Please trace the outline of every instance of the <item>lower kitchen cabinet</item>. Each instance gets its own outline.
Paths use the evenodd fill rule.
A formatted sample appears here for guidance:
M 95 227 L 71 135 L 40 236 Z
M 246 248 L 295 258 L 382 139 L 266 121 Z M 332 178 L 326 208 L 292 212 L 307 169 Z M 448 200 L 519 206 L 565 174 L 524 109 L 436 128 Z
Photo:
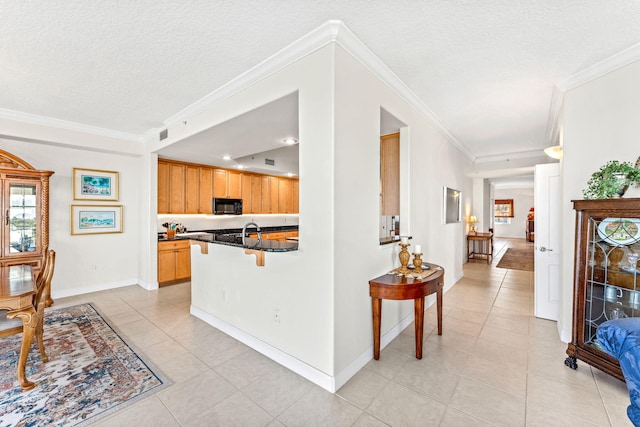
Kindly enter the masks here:
M 169 284 L 173 282 L 186 281 L 190 280 L 190 240 L 174 240 L 172 241 L 162 241 L 158 242 L 158 281 L 160 285 Z

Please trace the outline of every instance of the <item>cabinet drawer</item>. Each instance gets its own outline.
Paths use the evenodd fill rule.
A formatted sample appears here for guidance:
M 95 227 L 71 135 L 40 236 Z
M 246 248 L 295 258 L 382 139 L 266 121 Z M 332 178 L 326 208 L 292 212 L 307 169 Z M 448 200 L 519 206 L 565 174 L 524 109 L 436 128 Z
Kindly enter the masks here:
M 169 250 L 182 249 L 189 248 L 190 244 L 189 240 L 176 240 L 174 241 L 162 241 L 158 242 L 158 250 Z

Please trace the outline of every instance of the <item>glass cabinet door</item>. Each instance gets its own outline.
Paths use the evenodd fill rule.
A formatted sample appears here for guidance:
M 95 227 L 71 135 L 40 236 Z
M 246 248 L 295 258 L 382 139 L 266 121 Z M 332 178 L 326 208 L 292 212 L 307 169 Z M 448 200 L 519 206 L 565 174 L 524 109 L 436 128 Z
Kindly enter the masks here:
M 596 336 L 597 327 L 605 321 L 618 318 L 640 316 L 640 272 L 638 268 L 638 261 L 640 253 L 640 218 L 601 218 L 593 216 L 588 219 L 588 248 L 585 294 L 584 333 L 584 343 L 600 349 Z
M 39 241 L 39 202 L 38 197 L 40 188 L 40 183 L 36 181 L 14 181 L 6 183 L 5 188 L 4 211 L 4 236 L 3 240 L 4 246 L 3 256 L 15 256 L 26 253 L 38 251 Z

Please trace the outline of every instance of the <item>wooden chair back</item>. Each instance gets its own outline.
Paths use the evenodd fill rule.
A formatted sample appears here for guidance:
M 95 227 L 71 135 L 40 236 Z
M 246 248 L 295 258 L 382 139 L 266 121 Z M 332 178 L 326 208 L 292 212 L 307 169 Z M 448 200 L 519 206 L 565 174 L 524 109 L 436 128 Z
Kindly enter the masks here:
M 45 362 L 49 361 L 44 349 L 43 335 L 44 325 L 44 312 L 52 278 L 55 266 L 55 250 L 46 250 L 41 269 L 36 277 L 36 292 L 33 298 L 33 305 L 36 312 L 36 317 L 37 323 L 35 336 L 37 340 L 42 360 Z M 23 332 L 23 327 L 22 320 L 17 318 L 11 319 L 6 318 L 6 312 L 2 310 L 2 315 L 0 315 L 0 337 L 5 337 Z

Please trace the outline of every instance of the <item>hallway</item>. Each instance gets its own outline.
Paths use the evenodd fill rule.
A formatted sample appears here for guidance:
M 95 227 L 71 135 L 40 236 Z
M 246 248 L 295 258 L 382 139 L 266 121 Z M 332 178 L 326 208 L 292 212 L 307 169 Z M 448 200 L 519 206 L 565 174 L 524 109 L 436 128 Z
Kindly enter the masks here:
M 414 359 L 413 324 L 408 327 L 382 351 L 380 361 L 373 360 L 334 395 L 329 393 L 189 314 L 190 284 L 175 285 L 150 292 L 134 286 L 58 300 L 55 306 L 91 301 L 113 321 L 130 342 L 140 349 L 173 381 L 173 385 L 98 422 L 102 426 L 146 425 L 169 426 L 219 425 L 224 426 L 541 426 L 632 426 L 625 415 L 629 400 L 625 384 L 581 362 L 576 372 L 564 366 L 566 344 L 559 340 L 555 323 L 533 317 L 533 273 L 495 268 L 506 248 L 532 244 L 520 239 L 496 239 L 495 245 L 496 256 L 491 265 L 481 262 L 464 264 L 464 277 L 444 295 L 444 323 L 442 336 L 437 336 L 435 305 L 426 310 L 423 360 Z

